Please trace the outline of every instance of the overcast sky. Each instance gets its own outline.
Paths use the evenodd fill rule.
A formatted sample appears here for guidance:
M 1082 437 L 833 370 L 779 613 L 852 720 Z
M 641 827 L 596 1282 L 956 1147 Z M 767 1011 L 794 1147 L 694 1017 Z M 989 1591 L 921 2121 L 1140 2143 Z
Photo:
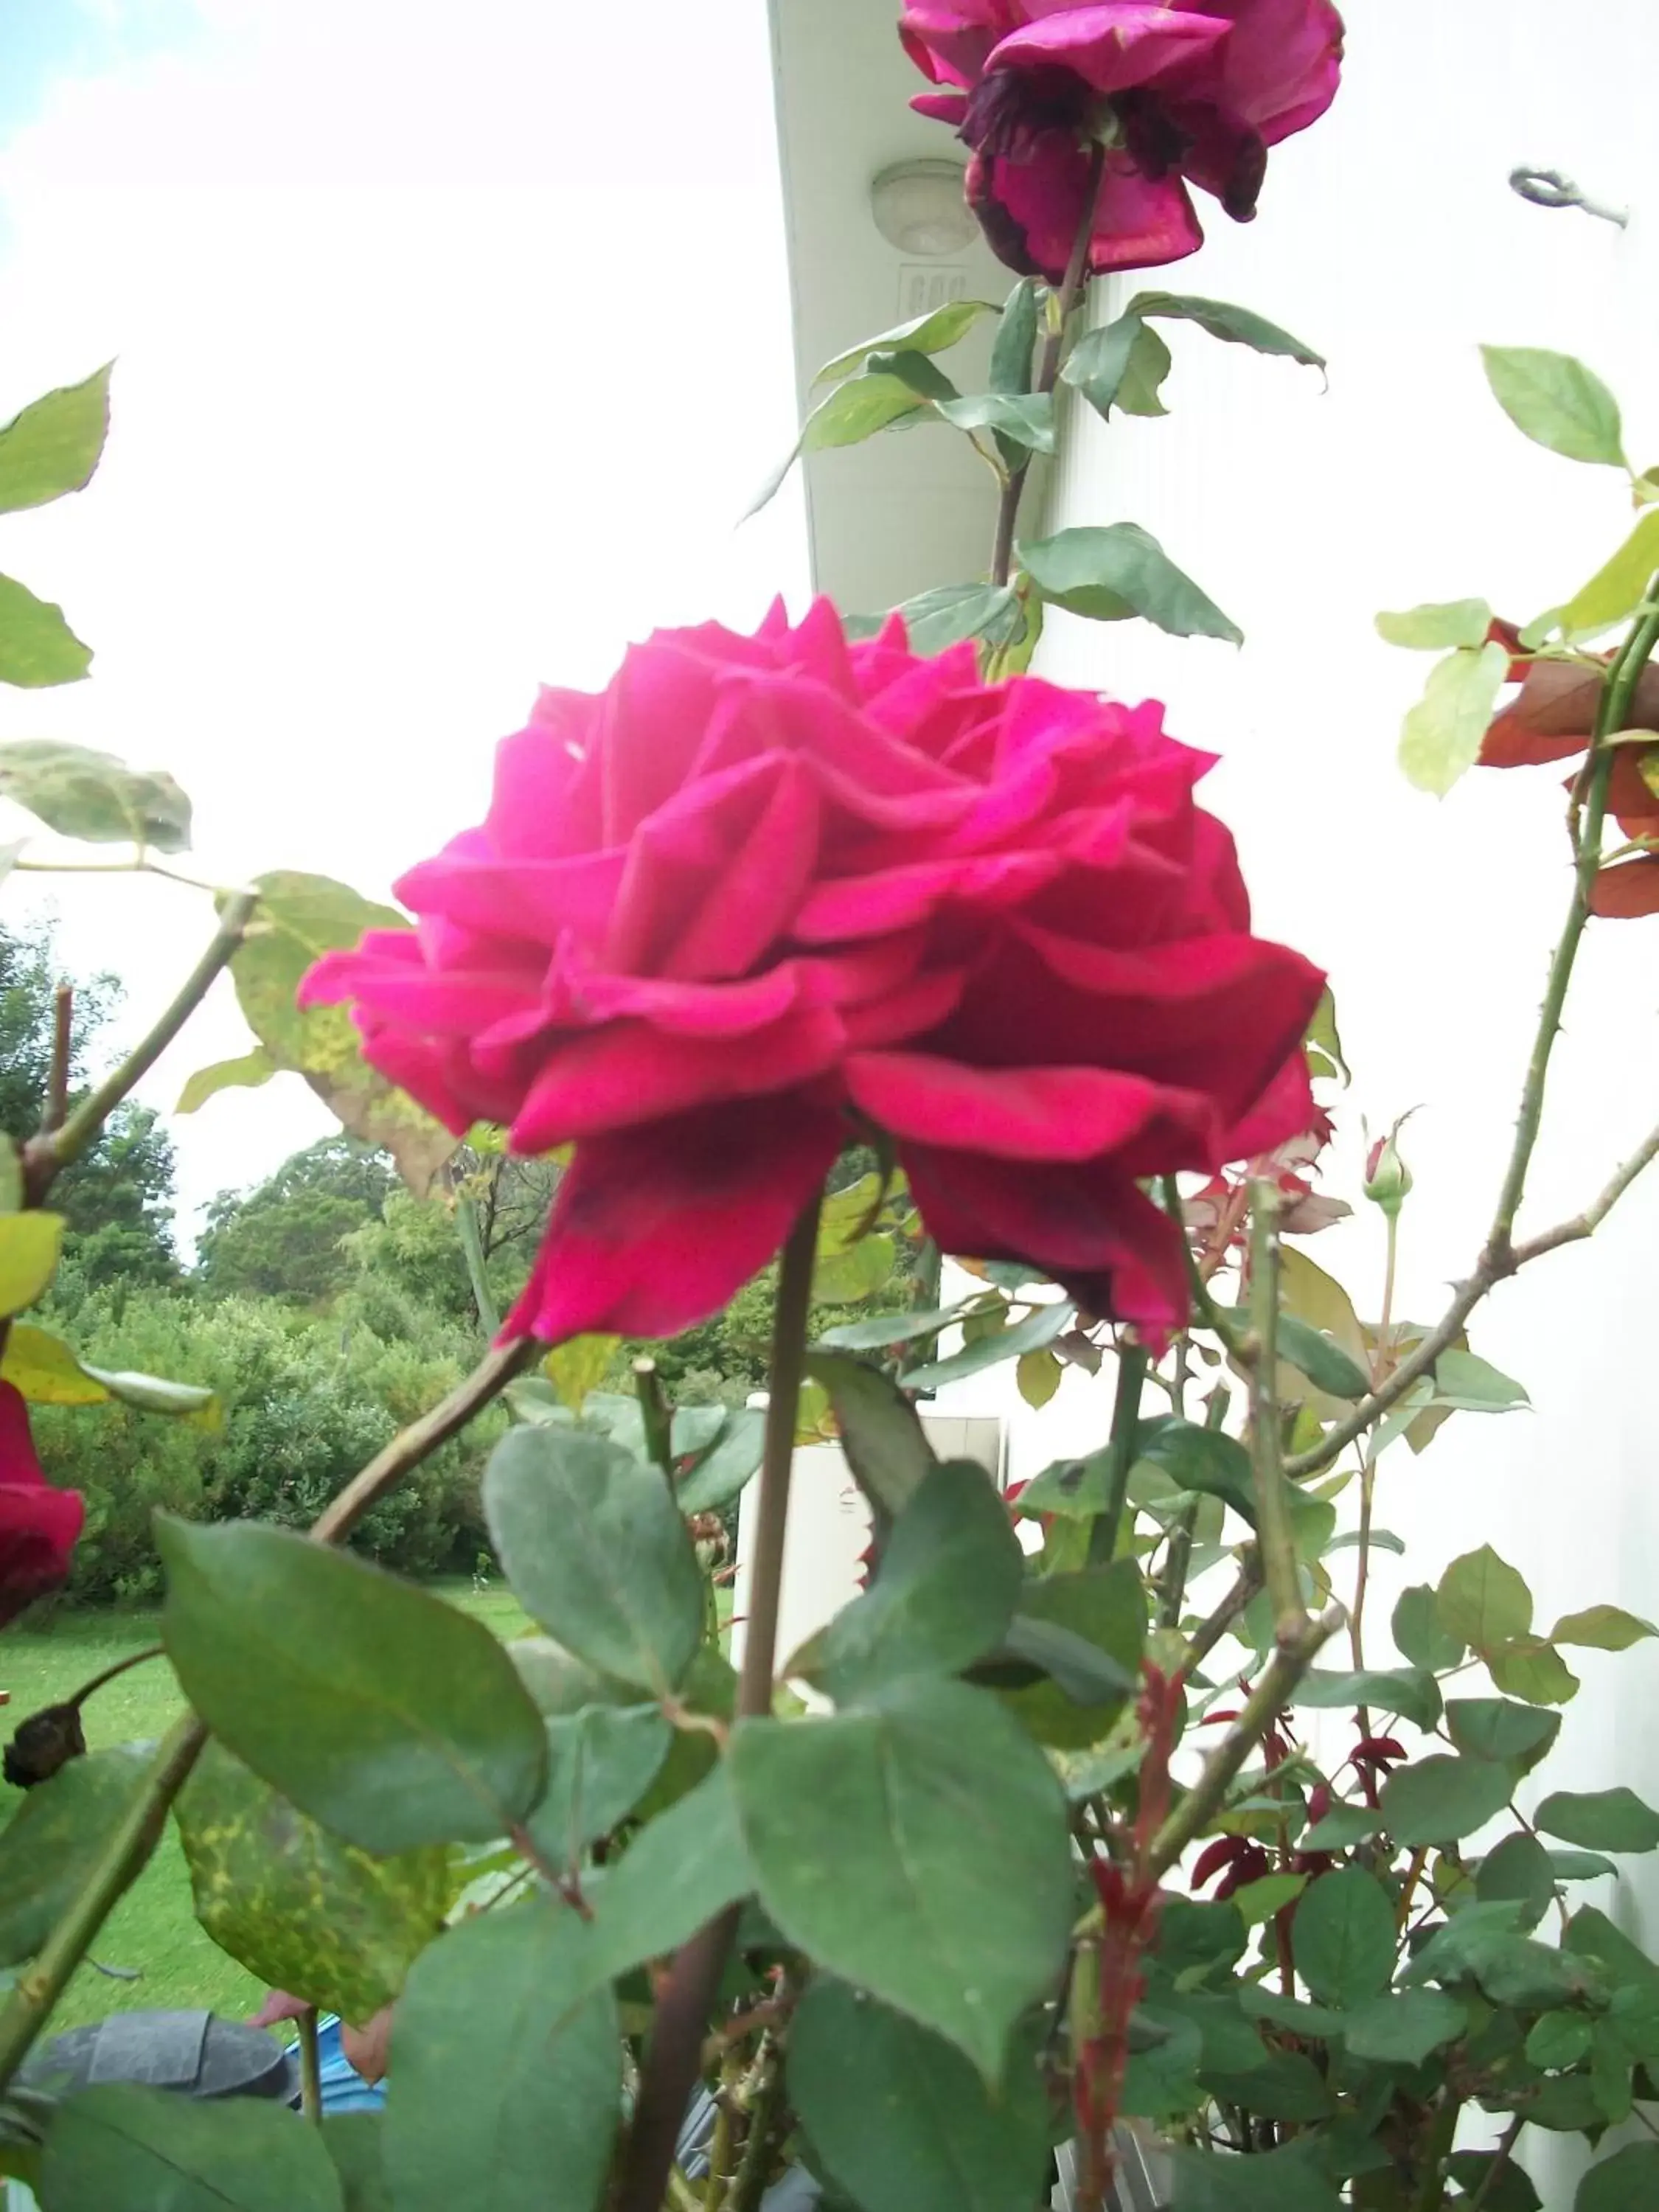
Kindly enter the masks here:
M 664 622 L 757 619 L 772 592 L 804 589 L 804 535 L 794 492 L 739 532 L 736 519 L 793 429 L 787 301 L 763 0 L 635 0 L 625 9 L 545 0 L 8 0 L 0 27 L 0 415 L 115 356 L 113 427 L 103 468 L 86 495 L 0 522 L 0 568 L 62 605 L 97 655 L 88 682 L 52 692 L 0 691 L 0 738 L 56 734 L 173 771 L 196 803 L 198 868 L 217 881 L 282 866 L 339 875 L 371 895 L 482 809 L 494 740 L 521 721 L 538 682 L 602 684 L 627 641 Z M 54 899 L 70 958 L 125 975 L 136 1028 L 192 957 L 210 922 L 203 901 L 161 883 L 12 877 L 3 915 Z M 185 1211 L 331 1126 L 296 1078 L 174 1121 Z M 247 1036 L 225 985 L 143 1094 L 167 1108 L 192 1066 L 246 1048 Z M 27 826 L 0 806 L 0 836 Z

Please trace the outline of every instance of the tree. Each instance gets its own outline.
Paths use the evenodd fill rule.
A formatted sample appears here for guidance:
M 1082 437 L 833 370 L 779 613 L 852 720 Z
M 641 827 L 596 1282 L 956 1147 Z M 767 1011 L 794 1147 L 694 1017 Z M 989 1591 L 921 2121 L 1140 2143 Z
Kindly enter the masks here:
M 347 1136 L 323 1139 L 293 1155 L 264 1181 L 247 1191 L 222 1191 L 210 1203 L 198 1246 L 198 1275 L 204 1287 L 214 1296 L 264 1295 L 314 1306 L 334 1296 L 351 1281 L 359 1262 L 343 1246 L 343 1240 L 380 1219 L 398 1179 L 386 1155 Z
M 172 1143 L 155 1110 L 130 1100 L 113 1112 L 97 1141 L 57 1178 L 51 1202 L 69 1224 L 64 1246 L 67 1276 L 88 1289 L 126 1279 L 159 1286 L 179 1279 L 173 1227 L 175 1164 Z M 40 1126 L 50 1086 L 59 983 L 70 982 L 73 993 L 68 1085 L 70 1099 L 83 1092 L 94 1046 L 120 1005 L 120 987 L 112 975 L 68 979 L 57 957 L 52 924 L 45 921 L 24 928 L 0 927 L 0 1131 L 19 1144 Z

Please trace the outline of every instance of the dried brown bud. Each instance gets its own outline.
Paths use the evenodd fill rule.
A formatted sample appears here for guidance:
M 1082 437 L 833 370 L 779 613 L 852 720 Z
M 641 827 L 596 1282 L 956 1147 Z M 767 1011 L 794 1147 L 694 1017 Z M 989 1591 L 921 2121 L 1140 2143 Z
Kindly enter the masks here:
M 85 1755 L 87 1747 L 77 1705 L 71 1703 L 46 1707 L 21 1721 L 7 1746 L 0 1766 L 6 1784 L 25 1790 L 51 1778 L 72 1759 Z

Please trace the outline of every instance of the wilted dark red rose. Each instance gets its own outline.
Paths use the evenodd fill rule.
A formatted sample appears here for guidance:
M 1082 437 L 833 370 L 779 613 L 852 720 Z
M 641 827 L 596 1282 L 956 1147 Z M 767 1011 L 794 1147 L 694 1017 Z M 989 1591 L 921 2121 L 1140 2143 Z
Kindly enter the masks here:
M 419 923 L 324 958 L 301 988 L 305 1001 L 351 1001 L 368 1059 L 460 1133 L 478 1119 L 504 1124 L 520 1154 L 576 1143 L 532 1276 L 507 1327 L 556 1341 L 587 1330 L 665 1336 L 707 1318 L 771 1256 L 846 1142 L 890 1136 L 927 1229 L 945 1251 L 1027 1262 L 1069 1286 L 1090 1311 L 1164 1328 L 1185 1316 L 1181 1231 L 1140 1189 L 1141 1179 L 1264 1152 L 1307 1127 L 1312 1110 L 1300 1043 L 1323 980 L 1301 955 L 1255 938 L 1231 837 L 1192 796 L 1210 760 L 1166 737 L 1157 704 L 1127 708 L 1028 678 L 984 685 L 970 645 L 920 659 L 895 618 L 878 639 L 848 647 L 834 608 L 821 599 L 796 629 L 778 607 L 752 638 L 713 626 L 659 634 L 632 651 L 605 694 L 544 691 L 528 726 L 501 745 L 489 814 L 398 886 Z
M 1186 183 L 1213 194 L 1237 221 L 1253 217 L 1270 147 L 1313 123 L 1330 105 L 1339 84 L 1344 27 L 1328 0 L 1208 0 L 1201 9 L 1182 9 L 1121 0 L 1090 6 L 1055 5 L 1054 0 L 909 0 L 899 31 L 909 55 L 941 90 L 913 101 L 921 111 L 952 123 L 973 150 L 967 190 L 994 251 L 1012 267 L 1058 282 L 1085 215 L 1093 143 L 1109 145 L 1087 264 L 1093 271 L 1160 265 L 1194 252 L 1203 240 Z
M 64 1581 L 84 1518 L 84 1505 L 79 1492 L 53 1487 L 44 1476 L 32 1441 L 27 1405 L 15 1385 L 0 1381 L 0 1625 L 13 1619 L 33 1600 Z
M 1504 768 L 1571 761 L 1579 757 L 1566 783 L 1574 785 L 1591 739 L 1612 655 L 1606 653 L 1596 665 L 1560 660 L 1516 659 L 1510 674 L 1521 688 L 1490 723 L 1479 755 L 1480 765 Z M 1638 739 L 1617 747 L 1608 779 L 1607 809 L 1628 841 L 1651 840 L 1659 846 L 1659 743 Z M 1602 867 L 1593 880 L 1590 900 L 1591 911 L 1606 917 L 1632 919 L 1659 912 L 1659 852 L 1644 852 Z M 1659 667 L 1649 665 L 1639 677 L 1623 726 L 1644 732 L 1659 729 Z M 1494 623 L 1490 635 L 1514 652 L 1519 641 L 1511 625 Z

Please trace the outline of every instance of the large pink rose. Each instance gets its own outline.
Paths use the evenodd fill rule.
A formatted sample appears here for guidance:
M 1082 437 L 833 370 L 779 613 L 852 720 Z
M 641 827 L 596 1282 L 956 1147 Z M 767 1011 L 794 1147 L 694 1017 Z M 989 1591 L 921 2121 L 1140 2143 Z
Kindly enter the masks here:
M 1323 979 L 1299 954 L 1255 938 L 1230 836 L 1192 798 L 1210 760 L 1164 736 L 1157 704 L 1127 708 L 1028 678 L 987 687 L 967 643 L 932 659 L 913 656 L 896 617 L 875 641 L 848 646 L 833 606 L 820 599 L 795 629 L 779 606 L 752 638 L 713 625 L 654 635 L 599 696 L 544 690 L 526 727 L 501 744 L 489 817 L 400 882 L 416 929 L 375 933 L 311 970 L 303 1000 L 352 1002 L 368 1059 L 459 1133 L 480 1118 L 505 1125 L 521 1154 L 576 1140 L 533 1274 L 507 1327 L 556 1341 L 589 1329 L 665 1336 L 709 1316 L 772 1255 L 843 1146 L 882 1130 L 893 1139 L 927 1229 L 946 1251 L 1024 1261 L 1067 1284 L 1091 1310 L 1162 1329 L 1187 1310 L 1180 1231 L 1140 1189 L 1140 1179 L 1264 1152 L 1308 1127 L 1312 1112 L 1299 1045 Z
M 1343 23 L 1328 0 L 1206 0 L 1202 9 L 1178 9 L 1119 0 L 1077 8 L 1047 0 L 913 0 L 902 13 L 899 34 L 913 58 L 942 92 L 918 96 L 916 107 L 955 124 L 973 150 L 967 189 L 995 252 L 1015 269 L 1060 280 L 1083 217 L 1092 142 L 1104 136 L 1112 143 L 1095 217 L 1089 265 L 1094 271 L 1164 264 L 1196 251 L 1203 237 L 1183 179 L 1213 194 L 1237 221 L 1253 216 L 1269 148 L 1318 118 L 1335 97 L 1342 55 Z
M 0 1625 L 10 1620 L 33 1600 L 64 1581 L 84 1518 L 84 1504 L 79 1492 L 54 1487 L 43 1474 L 32 1440 L 27 1404 L 14 1384 L 0 1381 Z

